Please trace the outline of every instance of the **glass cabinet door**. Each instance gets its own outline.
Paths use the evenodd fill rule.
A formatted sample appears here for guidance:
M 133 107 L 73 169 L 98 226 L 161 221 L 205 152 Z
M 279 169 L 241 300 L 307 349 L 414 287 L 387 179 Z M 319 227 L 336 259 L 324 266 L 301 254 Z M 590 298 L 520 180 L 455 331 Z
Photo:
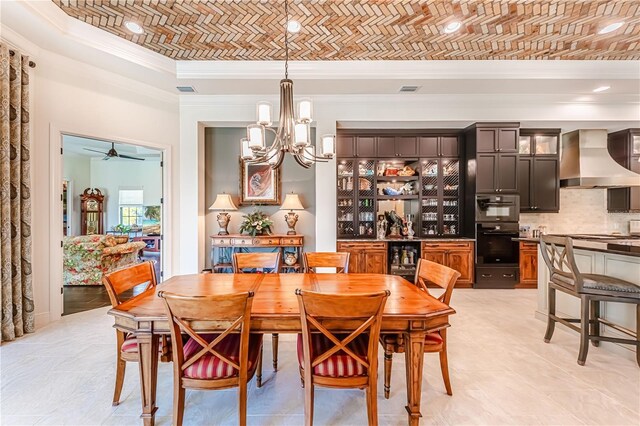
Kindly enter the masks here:
M 354 186 L 354 180 L 358 177 L 354 175 L 354 160 L 341 160 L 338 165 L 337 174 L 337 222 L 338 226 L 337 233 L 338 237 L 354 237 L 356 230 L 356 205 Z
M 375 210 L 375 161 L 371 160 L 358 160 L 357 179 L 357 199 L 358 203 L 357 210 L 357 227 L 354 231 L 357 236 L 362 237 L 368 237 L 373 238 L 375 234 L 376 215 Z
M 442 160 L 442 218 L 441 235 L 458 235 L 460 230 L 459 216 L 459 207 L 458 202 L 460 191 L 460 164 L 458 160 L 446 160 Z
M 640 155 L 640 135 L 634 135 L 632 141 L 632 154 L 635 155 Z
M 554 155 L 558 153 L 558 137 L 554 135 L 535 135 L 535 155 Z
M 519 138 L 519 154 L 524 155 L 531 155 L 532 151 L 532 137 L 530 136 L 525 136 L 521 135 Z

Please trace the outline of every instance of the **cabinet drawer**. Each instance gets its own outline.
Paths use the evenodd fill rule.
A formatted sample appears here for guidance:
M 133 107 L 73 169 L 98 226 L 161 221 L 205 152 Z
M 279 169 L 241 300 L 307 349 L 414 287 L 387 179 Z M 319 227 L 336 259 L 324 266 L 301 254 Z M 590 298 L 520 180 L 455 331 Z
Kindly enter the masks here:
M 360 249 L 363 250 L 386 250 L 386 242 L 338 242 L 338 250 Z
M 303 243 L 303 237 L 299 237 L 294 236 L 290 237 L 287 237 L 281 238 L 280 244 L 284 246 L 291 246 L 302 245 Z
M 212 245 L 217 246 L 231 246 L 232 244 L 232 238 L 217 237 L 213 237 L 212 240 Z
M 253 244 L 257 246 L 279 246 L 280 244 L 280 239 L 276 237 L 271 238 L 267 237 L 268 238 L 257 238 L 253 239 Z
M 435 243 L 427 242 L 423 242 L 422 249 L 425 250 L 445 250 L 449 249 L 462 250 L 471 250 L 473 242 L 441 242 Z
M 521 241 L 520 244 L 520 249 L 523 250 L 532 250 L 537 251 L 537 243 L 529 242 L 525 242 Z
M 250 237 L 242 238 L 233 238 L 232 242 L 234 246 L 252 246 L 253 244 L 253 238 L 249 236 Z

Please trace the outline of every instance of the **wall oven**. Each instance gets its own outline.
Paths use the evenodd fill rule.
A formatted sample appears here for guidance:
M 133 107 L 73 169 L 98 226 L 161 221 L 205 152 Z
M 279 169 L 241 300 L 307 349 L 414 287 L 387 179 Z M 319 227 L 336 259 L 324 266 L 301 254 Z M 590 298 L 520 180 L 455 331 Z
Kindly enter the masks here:
M 484 222 L 518 222 L 520 209 L 519 202 L 519 195 L 484 195 L 478 194 L 476 197 L 476 210 L 475 217 L 477 223 Z
M 477 242 L 476 263 L 476 288 L 514 288 L 519 281 L 519 242 L 515 240 L 519 235 L 519 227 L 517 222 L 494 223 L 478 223 L 476 231 Z

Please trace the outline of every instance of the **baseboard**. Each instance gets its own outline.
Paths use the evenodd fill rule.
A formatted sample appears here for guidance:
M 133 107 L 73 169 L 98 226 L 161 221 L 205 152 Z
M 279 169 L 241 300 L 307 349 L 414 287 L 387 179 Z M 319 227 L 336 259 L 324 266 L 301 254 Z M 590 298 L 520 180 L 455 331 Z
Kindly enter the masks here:
M 44 313 L 39 313 L 35 315 L 35 324 L 36 330 L 50 323 L 50 313 L 48 312 L 42 312 Z

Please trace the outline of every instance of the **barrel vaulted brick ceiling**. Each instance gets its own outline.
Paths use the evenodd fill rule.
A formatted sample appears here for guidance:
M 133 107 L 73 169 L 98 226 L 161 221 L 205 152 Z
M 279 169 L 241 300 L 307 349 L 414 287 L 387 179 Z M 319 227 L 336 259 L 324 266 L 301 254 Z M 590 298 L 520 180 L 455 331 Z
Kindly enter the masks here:
M 597 0 L 374 0 L 290 0 L 290 16 L 302 23 L 302 31 L 291 38 L 291 60 L 475 60 L 498 59 L 556 59 L 579 60 L 598 59 L 621 60 L 640 59 L 640 0 L 601 1 Z M 183 0 L 52 0 L 69 15 L 175 60 L 284 60 L 284 0 Z M 144 27 L 145 34 L 135 36 L 122 25 L 127 20 L 136 21 Z M 600 36 L 597 31 L 607 24 L 620 21 L 625 23 L 619 30 Z M 462 23 L 461 29 L 452 34 L 443 34 L 443 27 L 454 19 Z

